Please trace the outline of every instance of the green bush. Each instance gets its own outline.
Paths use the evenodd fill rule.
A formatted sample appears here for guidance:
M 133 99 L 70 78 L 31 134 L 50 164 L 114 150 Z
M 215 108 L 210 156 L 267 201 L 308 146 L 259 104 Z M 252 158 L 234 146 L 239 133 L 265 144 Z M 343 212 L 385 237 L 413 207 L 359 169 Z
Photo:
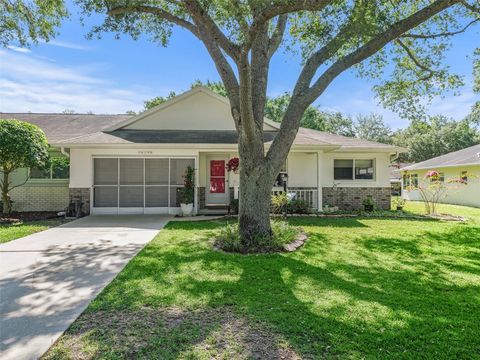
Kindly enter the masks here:
M 259 237 L 256 241 L 257 246 L 255 247 L 244 248 L 240 239 L 238 227 L 238 223 L 232 224 L 228 224 L 220 230 L 220 232 L 215 241 L 215 245 L 216 247 L 228 252 L 237 252 L 241 253 L 254 252 L 272 252 L 281 251 L 284 245 L 293 242 L 301 230 L 288 224 L 286 221 L 275 220 L 271 222 L 273 235 L 270 237 Z
M 294 199 L 289 202 L 287 206 L 287 212 L 291 214 L 307 214 L 311 213 L 311 209 L 309 205 L 306 201 L 298 199 Z
M 287 193 L 283 192 L 275 195 L 272 195 L 271 200 L 271 212 L 274 214 L 281 214 L 285 212 L 288 204 L 288 198 Z

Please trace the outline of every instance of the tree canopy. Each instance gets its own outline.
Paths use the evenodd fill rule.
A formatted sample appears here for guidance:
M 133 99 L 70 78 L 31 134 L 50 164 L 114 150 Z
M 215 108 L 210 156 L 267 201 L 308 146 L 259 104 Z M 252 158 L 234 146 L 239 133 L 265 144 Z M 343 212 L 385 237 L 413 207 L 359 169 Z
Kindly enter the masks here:
M 405 147 L 410 150 L 406 153 L 401 155 L 400 160 L 412 162 L 419 162 L 451 152 L 463 149 L 474 145 L 480 143 L 480 133 L 477 127 L 467 119 L 456 121 L 449 119 L 444 116 L 436 116 L 427 120 L 415 121 L 410 124 L 406 129 L 395 132 L 392 137 L 393 144 Z
M 35 125 L 26 122 L 15 120 L 8 120 L 0 119 L 0 173 L 2 176 L 0 179 L 0 185 L 2 193 L 3 212 L 9 213 L 11 209 L 8 192 L 18 185 L 12 185 L 9 175 L 17 169 L 22 168 L 38 167 L 43 168 L 48 164 L 49 156 L 47 140 L 42 130 Z
M 0 46 L 6 46 L 12 44 L 16 44 L 22 46 L 27 46 L 31 43 L 36 43 L 41 40 L 48 41 L 56 34 L 56 28 L 60 26 L 62 19 L 68 16 L 68 12 L 65 5 L 64 0 L 0 0 Z

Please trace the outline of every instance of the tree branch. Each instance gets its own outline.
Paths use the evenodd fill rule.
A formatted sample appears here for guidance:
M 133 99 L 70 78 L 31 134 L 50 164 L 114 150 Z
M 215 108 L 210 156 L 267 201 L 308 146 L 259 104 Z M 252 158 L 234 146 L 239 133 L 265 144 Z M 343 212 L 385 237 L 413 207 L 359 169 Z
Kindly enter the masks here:
M 480 13 L 480 7 L 477 7 L 468 3 L 466 0 L 462 0 L 461 3 L 469 10 L 475 13 Z
M 412 34 L 408 33 L 401 36 L 401 38 L 405 38 L 426 39 L 430 39 L 434 38 L 443 37 L 453 36 L 464 32 L 472 25 L 480 21 L 480 18 L 477 18 L 468 23 L 466 26 L 461 29 L 457 31 L 450 32 L 446 32 L 434 34 Z
M 330 83 L 340 74 L 347 69 L 364 60 L 371 56 L 377 52 L 390 42 L 399 37 L 407 31 L 414 28 L 444 10 L 452 6 L 461 2 L 461 0 L 437 0 L 413 14 L 393 24 L 385 31 L 381 33 L 354 51 L 338 60 L 325 71 L 310 88 L 303 91 L 294 92 L 292 98 L 282 121 L 279 133 L 275 138 L 267 154 L 267 158 L 271 160 L 276 165 L 281 166 L 279 163 L 283 157 L 289 150 L 298 130 L 300 120 L 303 113 L 308 106 L 323 93 Z M 307 70 L 310 72 L 314 70 L 314 74 L 318 68 L 319 64 L 316 68 Z M 314 62 L 310 66 L 318 64 Z
M 238 63 L 240 56 L 240 50 L 239 46 L 230 41 L 225 35 L 219 28 L 215 22 L 210 16 L 206 10 L 195 0 L 185 0 L 184 3 L 187 9 L 197 25 L 197 26 L 201 25 L 205 27 L 209 34 L 230 57 Z
M 154 15 L 172 23 L 182 27 L 188 30 L 194 34 L 194 35 L 198 36 L 198 30 L 196 26 L 188 21 L 172 14 L 169 12 L 157 7 L 137 5 L 138 6 L 125 6 L 117 7 L 113 8 L 108 11 L 108 15 L 113 16 L 117 16 L 126 14 L 131 13 L 145 13 Z
M 298 0 L 296 1 L 284 1 L 268 6 L 259 12 L 254 18 L 244 46 L 245 49 L 250 49 L 259 28 L 270 20 L 278 16 L 300 11 L 320 11 L 334 0 Z
M 419 80 L 424 81 L 428 80 L 429 79 L 433 76 L 435 72 L 431 69 L 420 62 L 410 48 L 399 39 L 398 39 L 394 41 L 398 44 L 404 49 L 408 56 L 414 63 L 417 67 L 424 71 L 428 73 L 428 74 L 424 76 L 419 78 Z
M 248 23 L 241 13 L 240 8 L 241 10 L 241 5 L 239 1 L 240 0 L 230 0 L 231 5 L 232 3 L 233 11 L 240 27 L 241 31 L 245 34 L 247 34 L 249 30 L 249 25 Z
M 214 21 L 207 15 L 205 16 L 203 9 L 198 9 L 197 5 L 195 5 L 196 1 L 190 1 L 190 5 L 195 11 L 195 15 L 191 14 L 193 18 L 197 20 L 197 24 L 192 23 L 175 15 L 161 8 L 149 6 L 126 6 L 113 8 L 108 11 L 109 16 L 116 16 L 135 12 L 151 14 L 184 28 L 188 30 L 200 40 L 204 43 L 214 63 L 225 86 L 231 102 L 233 101 L 232 108 L 239 108 L 239 86 L 234 71 L 222 52 L 219 39 L 211 36 L 211 23 L 209 27 L 205 24 Z M 234 118 L 236 126 L 238 126 L 239 114 L 232 114 Z M 216 28 L 218 32 L 220 30 L 213 24 Z
M 284 34 L 285 32 L 288 19 L 288 14 L 282 14 L 284 15 L 280 15 L 277 21 L 276 27 L 270 39 L 269 38 L 268 51 L 268 58 L 270 59 L 276 51 L 280 45 L 283 39 Z

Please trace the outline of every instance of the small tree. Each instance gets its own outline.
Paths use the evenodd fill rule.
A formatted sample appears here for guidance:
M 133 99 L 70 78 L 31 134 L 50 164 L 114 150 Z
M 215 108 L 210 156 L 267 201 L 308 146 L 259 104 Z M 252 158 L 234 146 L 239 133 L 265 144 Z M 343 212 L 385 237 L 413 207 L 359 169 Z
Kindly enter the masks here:
M 444 178 L 441 173 L 435 170 L 431 170 L 426 173 L 424 177 L 414 184 L 410 180 L 410 185 L 404 189 L 408 192 L 413 191 L 418 191 L 422 200 L 424 203 L 426 213 L 430 215 L 436 215 L 439 203 L 455 190 L 458 190 L 467 185 L 467 178 L 471 181 L 477 177 L 473 174 L 464 173 L 461 177 L 454 177 L 447 179 Z M 408 178 L 411 175 L 407 174 Z
M 37 167 L 44 168 L 48 163 L 49 157 L 47 140 L 42 130 L 36 126 L 26 122 L 15 120 L 8 120 L 0 119 L 0 184 L 2 196 L 3 209 L 3 213 L 7 214 L 11 212 L 11 203 L 9 193 L 12 189 L 25 184 L 29 177 L 28 175 L 24 182 L 16 185 L 12 184 L 10 177 L 11 173 L 17 169 L 22 168 Z

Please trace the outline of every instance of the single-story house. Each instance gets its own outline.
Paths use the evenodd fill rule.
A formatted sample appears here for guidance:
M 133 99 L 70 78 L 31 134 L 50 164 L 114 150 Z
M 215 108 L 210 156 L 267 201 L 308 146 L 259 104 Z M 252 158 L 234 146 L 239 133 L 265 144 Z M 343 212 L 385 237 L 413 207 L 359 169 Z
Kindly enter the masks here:
M 237 136 L 228 100 L 203 87 L 196 87 L 154 108 L 134 116 L 126 115 L 3 113 L 0 118 L 23 120 L 38 125 L 45 133 L 57 158 L 69 157 L 69 168 L 61 161 L 54 162 L 50 170 L 23 169 L 16 174 L 15 180 L 18 184 L 31 175 L 26 184 L 13 190 L 14 211 L 54 211 L 65 209 L 73 200 L 80 204 L 84 214 L 124 214 L 179 213 L 178 189 L 183 186 L 183 176 L 188 165 L 195 169 L 195 213 L 211 207 L 228 205 L 238 194 L 238 174 L 224 170 L 228 160 L 237 156 Z M 343 208 L 360 208 L 364 197 L 372 196 L 380 208 L 390 208 L 390 163 L 404 148 L 307 129 L 300 128 L 285 165 L 288 176 L 288 191 L 295 193 L 297 198 L 308 202 L 312 208 L 321 210 L 326 204 Z M 265 118 L 264 131 L 266 149 L 278 133 L 279 124 Z
M 402 175 L 402 197 L 408 200 L 422 200 L 419 191 L 414 189 L 422 179 L 424 179 L 427 172 L 434 170 L 438 172 L 441 180 L 446 181 L 457 179 L 462 179 L 462 182 L 449 188 L 447 192 L 446 197 L 442 199 L 443 203 L 480 207 L 480 144 L 467 148 L 404 167 L 401 169 Z
M 394 162 L 390 166 L 390 176 L 391 192 L 392 196 L 399 196 L 401 195 L 402 187 L 402 174 L 401 170 L 402 168 L 410 165 L 411 163 Z

